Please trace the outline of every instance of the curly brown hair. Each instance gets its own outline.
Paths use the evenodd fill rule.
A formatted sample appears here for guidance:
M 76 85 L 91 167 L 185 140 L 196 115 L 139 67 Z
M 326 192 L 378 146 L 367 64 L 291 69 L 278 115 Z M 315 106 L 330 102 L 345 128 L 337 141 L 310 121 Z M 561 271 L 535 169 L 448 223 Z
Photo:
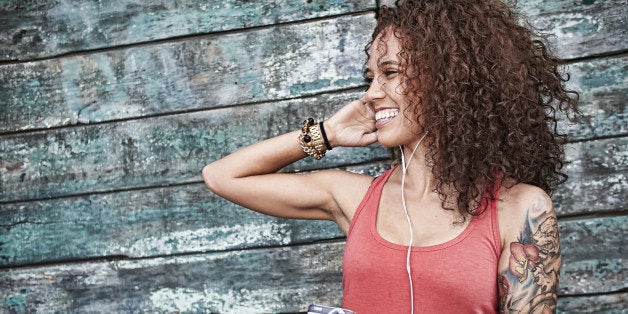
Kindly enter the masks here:
M 419 124 L 420 134 L 426 132 L 427 161 L 435 178 L 435 187 L 444 208 L 457 210 L 462 214 L 478 215 L 486 209 L 487 199 L 495 199 L 494 189 L 489 187 L 527 183 L 541 188 L 550 195 L 568 176 L 560 171 L 565 163 L 563 146 L 567 136 L 557 131 L 557 114 L 560 110 L 573 120 L 579 115 L 577 107 L 578 93 L 563 87 L 570 76 L 560 70 L 562 61 L 549 51 L 546 39 L 526 23 L 524 18 L 499 0 L 413 0 L 396 2 L 394 7 L 382 7 L 377 13 L 377 24 L 370 43 L 366 47 L 366 55 L 380 34 L 376 48 L 385 50 L 385 36 L 395 35 L 401 43 L 401 51 L 398 56 L 404 65 L 402 86 L 410 104 L 404 115 Z

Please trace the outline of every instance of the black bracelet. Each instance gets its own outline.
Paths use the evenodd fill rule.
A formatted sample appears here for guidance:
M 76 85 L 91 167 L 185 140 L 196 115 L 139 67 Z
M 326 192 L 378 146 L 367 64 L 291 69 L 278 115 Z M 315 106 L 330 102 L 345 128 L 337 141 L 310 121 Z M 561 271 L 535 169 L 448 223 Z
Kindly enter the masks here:
M 326 135 L 326 133 L 323 126 L 323 121 L 321 121 L 320 123 L 319 121 L 319 126 L 323 140 L 327 150 L 332 150 L 332 148 L 330 144 Z

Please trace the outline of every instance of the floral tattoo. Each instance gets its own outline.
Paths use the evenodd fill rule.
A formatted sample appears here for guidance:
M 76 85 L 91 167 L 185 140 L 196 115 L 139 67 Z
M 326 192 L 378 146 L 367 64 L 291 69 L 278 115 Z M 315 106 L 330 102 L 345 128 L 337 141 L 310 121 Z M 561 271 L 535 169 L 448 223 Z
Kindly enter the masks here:
M 510 253 L 508 267 L 502 270 L 498 278 L 500 313 L 554 313 L 556 309 L 557 293 L 559 275 L 561 259 L 557 220 L 553 209 L 542 206 L 549 201 L 544 199 L 536 202 L 528 211 L 526 217 L 526 223 L 517 241 L 509 243 Z

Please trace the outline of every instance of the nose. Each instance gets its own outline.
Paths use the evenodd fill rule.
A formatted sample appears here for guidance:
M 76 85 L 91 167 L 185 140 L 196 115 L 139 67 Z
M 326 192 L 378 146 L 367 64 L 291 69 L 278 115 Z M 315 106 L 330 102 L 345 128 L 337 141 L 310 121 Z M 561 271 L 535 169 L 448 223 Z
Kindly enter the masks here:
M 364 98 L 367 103 L 371 103 L 371 104 L 375 101 L 381 99 L 385 97 L 385 93 L 382 89 L 382 87 L 385 83 L 378 82 L 378 80 L 374 79 L 370 84 L 369 88 L 367 89 L 366 94 Z

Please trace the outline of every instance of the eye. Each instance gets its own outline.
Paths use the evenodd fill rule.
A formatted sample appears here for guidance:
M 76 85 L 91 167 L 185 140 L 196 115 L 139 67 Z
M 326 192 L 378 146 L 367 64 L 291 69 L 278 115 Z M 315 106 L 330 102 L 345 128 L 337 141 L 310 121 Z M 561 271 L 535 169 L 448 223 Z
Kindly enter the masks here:
M 398 71 L 394 69 L 388 69 L 383 72 L 386 77 L 394 75 L 398 73 Z

